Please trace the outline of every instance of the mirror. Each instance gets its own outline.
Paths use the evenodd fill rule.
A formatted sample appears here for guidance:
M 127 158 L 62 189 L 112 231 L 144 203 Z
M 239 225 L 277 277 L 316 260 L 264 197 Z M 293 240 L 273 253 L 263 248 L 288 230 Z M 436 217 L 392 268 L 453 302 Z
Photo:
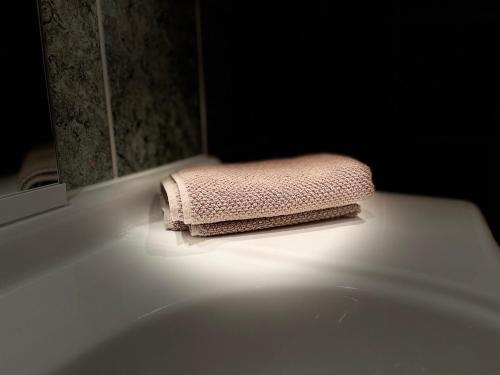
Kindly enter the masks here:
M 13 14 L 20 14 L 16 22 L 18 29 L 23 31 L 14 36 L 10 35 L 3 35 L 4 41 L 3 45 L 7 46 L 7 66 L 8 76 L 4 83 L 3 92 L 8 93 L 2 101 L 2 110 L 4 118 L 0 140 L 0 199 L 12 194 L 27 191 L 47 185 L 55 184 L 59 182 L 55 145 L 50 118 L 49 103 L 47 93 L 37 4 L 36 0 L 16 2 Z

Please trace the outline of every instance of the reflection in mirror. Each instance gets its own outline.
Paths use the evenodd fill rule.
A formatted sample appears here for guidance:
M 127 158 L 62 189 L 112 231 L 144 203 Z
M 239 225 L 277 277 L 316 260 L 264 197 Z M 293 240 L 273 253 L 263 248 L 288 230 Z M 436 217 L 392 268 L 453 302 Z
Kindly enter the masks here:
M 10 56 L 16 56 L 18 60 L 24 59 L 30 61 L 29 68 L 24 64 L 18 64 L 15 58 L 9 69 L 11 77 L 4 87 L 5 92 L 9 92 L 12 96 L 6 100 L 4 110 L 12 115 L 14 121 L 3 127 L 0 139 L 0 199 L 4 196 L 14 193 L 60 182 L 59 181 L 56 156 L 50 118 L 44 69 L 37 4 L 36 0 L 19 2 L 16 7 L 23 8 L 16 10 L 24 16 L 19 18 L 19 26 L 24 32 L 13 38 L 8 38 L 7 51 Z

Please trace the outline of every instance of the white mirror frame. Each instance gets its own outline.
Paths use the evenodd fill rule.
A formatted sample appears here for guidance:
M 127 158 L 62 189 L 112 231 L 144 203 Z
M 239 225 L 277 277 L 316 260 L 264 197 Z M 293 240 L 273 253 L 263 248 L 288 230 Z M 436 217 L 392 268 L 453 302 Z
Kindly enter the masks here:
M 6 224 L 12 222 L 40 213 L 54 209 L 62 206 L 67 205 L 66 184 L 62 183 L 58 183 L 21 192 L 0 197 L 0 225 Z

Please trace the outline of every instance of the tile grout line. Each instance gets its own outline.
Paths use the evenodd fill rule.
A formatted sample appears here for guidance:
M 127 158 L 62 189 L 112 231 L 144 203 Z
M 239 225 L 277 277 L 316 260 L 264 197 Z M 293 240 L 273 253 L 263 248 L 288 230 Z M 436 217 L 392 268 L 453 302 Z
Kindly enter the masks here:
M 206 95 L 205 79 L 203 57 L 203 50 L 201 10 L 200 0 L 196 0 L 195 8 L 196 16 L 196 33 L 197 43 L 198 73 L 200 110 L 201 135 L 202 147 L 202 154 L 208 154 L 208 139 L 207 118 Z
M 103 19 L 102 13 L 101 0 L 96 0 L 96 9 L 98 26 L 100 50 L 103 78 L 105 99 L 106 115 L 108 127 L 110 144 L 113 178 L 118 178 L 117 154 L 116 149 L 114 126 L 114 122 L 111 103 L 111 95 L 107 63 L 107 59 L 105 43 Z

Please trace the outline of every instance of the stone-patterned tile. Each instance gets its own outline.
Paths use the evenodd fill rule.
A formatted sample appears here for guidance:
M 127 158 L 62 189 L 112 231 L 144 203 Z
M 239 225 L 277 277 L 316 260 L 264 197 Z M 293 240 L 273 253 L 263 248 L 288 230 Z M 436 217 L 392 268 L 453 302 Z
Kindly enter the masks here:
M 95 0 L 40 0 L 42 30 L 44 35 L 48 85 L 52 108 L 52 114 L 57 146 L 61 178 L 72 188 L 88 185 L 113 177 L 109 136 L 106 118 L 104 90 Z
M 102 4 L 107 58 L 119 175 L 131 173 L 201 153 L 196 45 L 195 0 L 103 0 Z

